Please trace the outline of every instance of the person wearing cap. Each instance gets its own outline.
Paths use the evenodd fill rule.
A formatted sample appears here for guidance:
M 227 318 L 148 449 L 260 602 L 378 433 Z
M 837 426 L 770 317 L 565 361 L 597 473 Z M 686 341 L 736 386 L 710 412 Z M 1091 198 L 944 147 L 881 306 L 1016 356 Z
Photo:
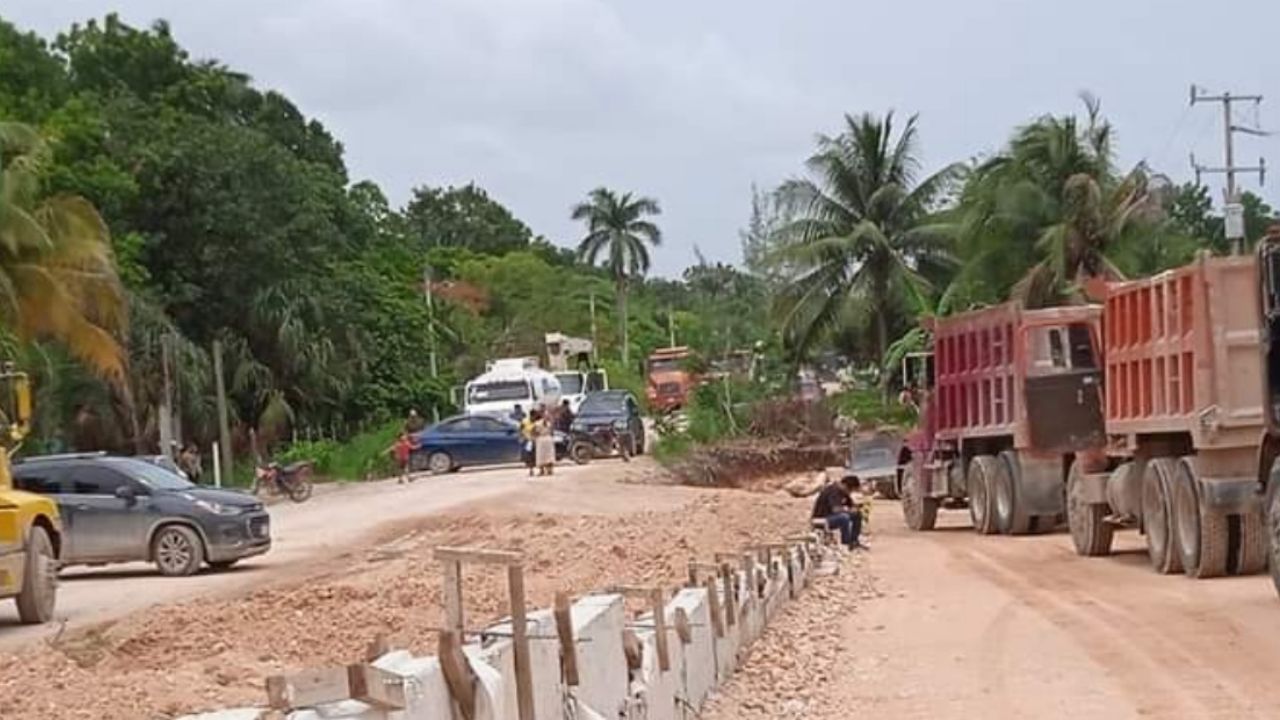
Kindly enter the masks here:
M 860 540 L 863 523 L 861 508 L 856 505 L 853 496 L 856 492 L 860 496 L 861 481 L 856 475 L 847 474 L 838 481 L 828 484 L 819 493 L 814 504 L 811 517 L 816 520 L 824 520 L 828 529 L 840 531 L 842 544 L 851 550 L 862 549 L 866 547 Z

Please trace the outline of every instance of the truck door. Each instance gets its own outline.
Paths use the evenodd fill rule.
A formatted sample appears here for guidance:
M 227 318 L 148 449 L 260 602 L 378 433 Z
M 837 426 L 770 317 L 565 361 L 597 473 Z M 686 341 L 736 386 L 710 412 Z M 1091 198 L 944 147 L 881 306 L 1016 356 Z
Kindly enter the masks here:
M 1086 322 L 1059 326 L 1038 326 L 1027 329 L 1024 340 L 1027 344 L 1027 362 L 1024 395 L 1032 447 L 1040 450 L 1065 452 L 1103 445 L 1104 439 L 1104 426 L 1101 401 L 1101 376 L 1090 327 Z

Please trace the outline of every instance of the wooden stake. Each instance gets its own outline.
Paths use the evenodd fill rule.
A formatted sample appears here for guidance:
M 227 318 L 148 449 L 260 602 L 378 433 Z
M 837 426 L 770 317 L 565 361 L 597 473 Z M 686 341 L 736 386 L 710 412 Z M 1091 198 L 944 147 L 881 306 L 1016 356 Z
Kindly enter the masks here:
M 736 598 L 736 579 L 733 572 L 727 563 L 721 565 L 721 576 L 724 588 L 725 614 L 726 623 L 728 627 L 734 627 L 736 624 L 738 609 L 738 604 Z
M 628 669 L 631 671 L 637 671 L 642 667 L 643 657 L 643 647 L 634 631 L 629 628 L 623 629 L 623 647 Z
M 445 627 L 457 634 L 459 639 L 463 638 L 465 621 L 462 597 L 462 585 L 461 562 L 454 560 L 442 560 L 444 584 L 442 599 L 445 617 Z
M 508 581 L 513 632 L 514 666 L 516 677 L 518 716 L 519 720 L 534 720 L 534 708 L 530 649 L 527 634 L 527 623 L 523 571 L 523 565 L 516 564 L 508 566 Z
M 656 638 L 656 646 L 658 657 L 658 665 L 661 672 L 670 672 L 670 661 L 665 613 L 665 602 L 662 589 L 653 589 L 650 595 L 650 600 L 652 605 Z
M 366 648 L 365 657 L 366 661 L 372 662 L 391 651 L 391 646 L 388 638 L 385 633 L 378 633 L 373 641 L 368 644 Z
M 445 630 L 439 633 L 437 655 L 451 696 L 463 720 L 474 720 L 476 713 L 475 679 L 468 662 L 462 652 L 460 635 L 450 630 Z
M 572 622 L 570 597 L 564 592 L 557 592 L 555 597 L 554 614 L 561 650 L 561 662 L 562 676 L 567 686 L 578 686 L 580 682 L 577 661 L 577 657 Z
M 705 578 L 705 585 L 708 595 L 709 612 L 714 632 L 716 638 L 723 638 L 725 634 L 724 618 L 720 601 L 719 592 L 717 585 L 716 578 L 712 577 Z
M 687 645 L 692 643 L 692 628 L 686 611 L 682 608 L 676 607 L 673 612 L 676 632 L 682 644 Z

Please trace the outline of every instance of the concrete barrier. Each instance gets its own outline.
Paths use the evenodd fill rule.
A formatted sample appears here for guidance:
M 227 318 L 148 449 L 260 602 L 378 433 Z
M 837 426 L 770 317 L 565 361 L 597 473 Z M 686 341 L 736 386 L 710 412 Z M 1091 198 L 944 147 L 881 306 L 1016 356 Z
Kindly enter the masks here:
M 553 612 L 545 610 L 529 613 L 527 622 L 535 720 L 559 720 L 571 716 L 581 720 L 624 718 L 628 720 L 693 720 L 711 692 L 732 675 L 771 619 L 810 582 L 819 558 L 800 546 L 773 556 L 772 573 L 765 563 L 745 564 L 729 576 L 738 596 L 732 604 L 722 581 L 715 584 L 715 595 L 724 614 L 734 613 L 734 624 L 725 623 L 723 637 L 716 637 L 712 598 L 705 586 L 680 589 L 663 607 L 670 665 L 666 672 L 659 668 L 656 626 L 651 611 L 629 623 L 642 647 L 641 668 L 629 671 L 622 636 L 629 626 L 622 594 L 588 595 L 570 606 L 579 678 L 578 686 L 567 686 L 561 667 L 561 651 Z M 429 720 L 460 718 L 438 659 L 395 650 L 371 663 L 403 688 L 403 708 L 388 709 L 347 698 L 281 714 L 249 707 L 188 716 L 185 720 Z M 512 627 L 509 619 L 488 627 L 478 642 L 467 643 L 461 650 L 477 679 L 477 720 L 518 720 Z M 676 630 L 678 614 L 688 619 L 687 643 Z M 808 545 L 821 555 L 835 552 Z

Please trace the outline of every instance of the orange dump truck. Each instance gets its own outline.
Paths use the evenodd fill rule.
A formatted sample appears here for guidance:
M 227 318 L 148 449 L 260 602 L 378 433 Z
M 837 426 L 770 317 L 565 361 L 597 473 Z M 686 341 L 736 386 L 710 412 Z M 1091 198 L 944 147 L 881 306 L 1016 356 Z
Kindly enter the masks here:
M 1095 305 L 1026 310 L 1011 302 L 1003 305 L 932 320 L 934 355 L 922 378 L 923 400 L 919 427 L 908 436 L 899 454 L 899 486 L 906 523 L 911 529 L 926 530 L 933 528 L 940 507 L 968 508 L 977 532 L 1019 534 L 1050 530 L 1061 523 L 1065 514 L 1064 488 L 1067 468 L 1077 453 L 1095 451 L 1102 446 L 1101 365 L 1098 359 L 1100 308 Z
M 1106 284 L 1103 324 L 1106 455 L 1081 455 L 1072 464 L 1068 482 L 1068 519 L 1075 551 L 1085 556 L 1109 555 L 1114 529 L 1133 526 L 1144 532 L 1151 561 L 1157 572 L 1203 577 L 1260 572 L 1267 564 L 1267 543 L 1260 498 L 1272 460 L 1260 458 L 1259 448 L 1268 449 L 1264 408 L 1264 358 L 1259 307 L 1259 264 L 1254 257 L 1202 257 L 1192 264 L 1144 279 Z
M 651 410 L 658 413 L 673 411 L 684 407 L 696 383 L 696 378 L 687 365 L 692 355 L 690 348 L 683 346 L 655 349 L 648 358 L 646 363 L 647 377 L 646 399 Z

